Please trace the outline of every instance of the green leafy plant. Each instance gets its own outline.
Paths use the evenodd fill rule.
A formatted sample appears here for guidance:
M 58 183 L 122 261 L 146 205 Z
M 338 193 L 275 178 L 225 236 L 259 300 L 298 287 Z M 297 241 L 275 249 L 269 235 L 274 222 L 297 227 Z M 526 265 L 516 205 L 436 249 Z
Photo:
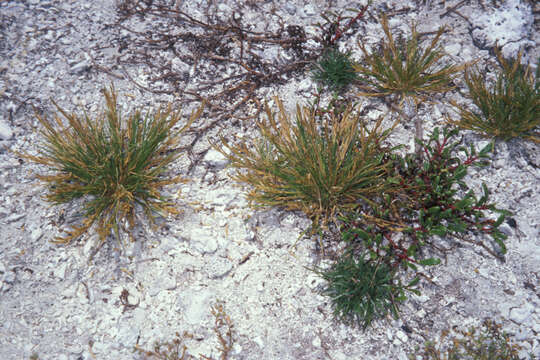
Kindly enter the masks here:
M 266 104 L 267 121 L 258 122 L 259 131 L 263 140 L 232 145 L 222 138 L 222 147 L 215 147 L 231 160 L 231 165 L 239 170 L 234 177 L 238 181 L 252 185 L 254 189 L 247 195 L 251 200 L 265 206 L 281 206 L 291 210 L 300 210 L 312 218 L 315 224 L 325 223 L 343 210 L 356 208 L 361 200 L 370 201 L 370 198 L 378 195 L 386 185 L 383 177 L 390 171 L 384 157 L 390 150 L 383 148 L 382 142 L 389 134 L 391 129 L 380 131 L 382 117 L 370 132 L 364 125 L 359 115 L 354 113 L 350 107 L 336 117 L 333 112 L 325 113 L 319 116 L 314 109 L 297 107 L 295 123 L 291 121 L 280 100 L 276 99 L 279 110 L 278 119 Z
M 332 302 L 336 318 L 344 322 L 357 324 L 365 329 L 370 325 L 373 320 L 385 317 L 389 313 L 396 317 L 398 316 L 398 304 L 405 299 L 405 290 L 416 292 L 412 287 L 418 280 L 414 280 L 405 287 L 395 276 L 395 270 L 379 259 L 373 259 L 366 256 L 366 254 L 354 255 L 349 252 L 336 261 L 329 269 L 324 270 L 314 269 L 328 284 L 322 289 L 322 293 L 330 297 Z
M 489 192 L 486 185 L 482 184 L 483 196 L 477 197 L 474 191 L 463 180 L 471 166 L 483 167 L 489 164 L 488 155 L 493 148 L 493 143 L 489 144 L 478 152 L 472 143 L 469 147 L 463 146 L 457 129 L 445 128 L 441 131 L 435 127 L 427 142 L 418 141 L 423 151 L 420 157 L 411 155 L 406 156 L 400 159 L 398 167 L 400 171 L 399 177 L 394 179 L 404 191 L 403 196 L 406 200 L 402 205 L 402 219 L 408 219 L 415 224 L 406 231 L 415 237 L 422 239 L 435 235 L 441 236 L 461 234 L 465 232 L 489 235 L 499 247 L 501 253 L 505 254 L 506 248 L 503 241 L 507 238 L 498 228 L 510 212 L 497 208 L 494 203 L 489 203 Z M 492 254 L 496 254 L 480 241 L 474 243 L 482 246 Z M 500 215 L 495 219 L 489 218 L 488 213 Z
M 131 229 L 135 223 L 135 211 L 139 206 L 152 222 L 155 214 L 176 213 L 173 204 L 160 194 L 160 189 L 165 185 L 183 181 L 180 177 L 168 178 L 163 176 L 167 166 L 177 158 L 179 136 L 202 113 L 202 106 L 198 111 L 193 113 L 187 124 L 178 130 L 174 129 L 181 119 L 180 113 L 172 110 L 171 106 L 143 116 L 138 110 L 125 121 L 121 117 L 117 107 L 117 100 L 113 86 L 108 90 L 103 90 L 106 102 L 106 110 L 93 120 L 86 114 L 82 116 L 68 113 L 53 102 L 61 116 L 57 113 L 53 122 L 37 114 L 37 118 L 43 126 L 41 133 L 44 139 L 39 147 L 39 155 L 23 154 L 26 158 L 51 168 L 53 175 L 37 175 L 48 187 L 47 201 L 57 204 L 68 203 L 76 199 L 84 199 L 82 213 L 84 217 L 82 225 L 74 227 L 65 238 L 57 238 L 57 242 L 67 243 L 85 232 L 95 223 L 102 243 L 113 230 L 118 240 L 121 222 L 127 220 Z M 67 122 L 67 126 L 63 125 L 62 116 Z
M 516 137 L 520 137 L 540 143 L 540 58 L 537 64 L 535 76 L 530 68 L 521 65 L 521 53 L 514 59 L 508 62 L 503 58 L 498 48 L 496 52 L 503 69 L 498 74 L 495 84 L 491 87 L 487 84 L 486 76 L 476 69 L 465 72 L 465 81 L 469 92 L 468 96 L 472 101 L 478 110 L 470 110 L 466 107 L 453 102 L 459 111 L 459 120 L 447 120 L 462 128 L 476 131 L 488 136 L 496 137 L 506 140 Z
M 417 350 L 414 355 L 409 355 L 410 360 L 416 360 L 418 355 L 425 360 L 520 360 L 518 353 L 520 347 L 512 342 L 508 335 L 500 331 L 501 325 L 487 319 L 483 324 L 481 328 L 472 328 L 468 331 L 458 331 L 458 336 L 453 338 L 450 346 L 446 349 L 442 349 L 441 343 L 438 346 L 433 342 L 427 342 L 422 350 Z M 445 330 L 441 336 L 441 342 L 450 334 Z M 530 359 L 533 359 L 532 354 Z
M 450 236 L 482 247 L 492 255 L 500 259 L 506 251 L 504 241 L 507 236 L 498 229 L 509 212 L 498 208 L 494 204 L 489 202 L 489 194 L 486 184 L 482 185 L 483 194 L 478 198 L 463 180 L 470 166 L 484 166 L 488 164 L 487 156 L 493 145 L 492 142 L 478 152 L 473 145 L 467 147 L 463 146 L 457 129 L 445 128 L 441 131 L 435 127 L 427 142 L 418 141 L 423 151 L 420 156 L 411 154 L 395 157 L 395 173 L 387 179 L 402 191 L 387 194 L 380 205 L 372 209 L 372 213 L 354 214 L 345 220 L 345 240 L 362 248 L 367 248 L 373 258 L 382 258 L 392 267 L 402 266 L 416 270 L 418 265 L 435 265 L 440 263 L 440 259 L 425 256 L 423 249 L 428 246 L 432 251 L 445 250 L 433 241 L 433 236 Z M 498 251 L 493 251 L 490 246 L 480 239 L 469 239 L 466 234 L 487 235 L 499 246 Z M 496 219 L 491 218 L 493 214 L 500 214 Z
M 396 271 L 400 265 L 405 268 L 411 268 L 417 271 L 417 265 L 438 265 L 441 259 L 433 258 L 422 258 L 420 255 L 421 246 L 425 244 L 419 241 L 411 241 L 411 239 L 403 236 L 398 230 L 405 231 L 406 228 L 390 230 L 378 223 L 379 226 L 367 225 L 361 222 L 356 222 L 353 218 L 344 219 L 343 228 L 343 239 L 348 245 L 348 249 L 354 253 L 367 251 L 372 260 L 378 260 L 383 262 L 388 266 Z M 417 282 L 420 278 L 416 277 L 413 281 Z
M 332 48 L 325 51 L 313 69 L 313 79 L 317 82 L 327 87 L 332 90 L 339 91 L 344 89 L 358 77 L 353 67 L 353 63 L 350 58 L 350 53 L 344 53 Z
M 194 337 L 185 331 L 182 337 L 177 332 L 175 339 L 170 342 L 160 343 L 162 342 L 155 342 L 153 350 L 145 350 L 136 344 L 134 351 L 145 356 L 146 360 L 154 359 L 163 360 L 194 360 L 198 358 L 187 352 L 188 348 L 184 343 L 184 339 Z M 230 318 L 225 312 L 223 304 L 219 302 L 212 306 L 211 312 L 215 319 L 214 326 L 214 331 L 220 344 L 218 348 L 220 355 L 219 360 L 227 360 L 234 344 L 233 331 L 234 326 Z M 212 358 L 204 355 L 199 355 L 198 359 L 203 360 L 212 360 Z

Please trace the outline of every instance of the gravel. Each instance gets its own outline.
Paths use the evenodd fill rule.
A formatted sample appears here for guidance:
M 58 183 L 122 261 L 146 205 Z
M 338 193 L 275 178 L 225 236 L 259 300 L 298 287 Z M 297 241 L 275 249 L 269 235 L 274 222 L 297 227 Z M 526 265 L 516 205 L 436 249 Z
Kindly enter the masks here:
M 171 190 L 182 213 L 168 218 L 156 229 L 142 225 L 136 242 L 119 249 L 116 243 L 108 240 L 96 253 L 97 239 L 92 233 L 66 246 L 50 243 L 78 219 L 76 204 L 53 208 L 41 198 L 46 190 L 34 176 L 44 170 L 22 158 L 16 152 L 38 153 L 39 129 L 35 113 L 53 114 L 51 99 L 70 112 L 86 110 L 90 115 L 103 105 L 100 89 L 114 81 L 122 105 L 129 109 L 182 101 L 171 95 L 143 91 L 121 73 L 127 72 L 137 81 L 144 83 L 150 69 L 118 62 L 126 53 L 123 43 L 130 40 L 127 32 L 112 25 L 118 19 L 114 0 L 66 0 L 0 1 L 0 149 L 0 347 L 0 359 L 27 359 L 34 353 L 44 360 L 140 359 L 133 351 L 135 344 L 150 350 L 156 341 L 172 341 L 175 332 L 195 334 L 186 342 L 192 354 L 218 355 L 210 307 L 220 300 L 234 325 L 235 345 L 229 359 L 404 359 L 415 347 L 450 327 L 479 325 L 487 317 L 503 322 L 503 328 L 527 350 L 540 359 L 540 187 L 539 146 L 516 141 L 498 145 L 491 168 L 475 170 L 467 180 L 476 186 L 486 182 L 496 204 L 513 212 L 511 223 L 501 229 L 508 235 L 506 261 L 502 263 L 470 245 L 456 248 L 445 264 L 426 270 L 434 281 L 422 283 L 422 296 L 411 296 L 402 307 L 400 320 L 382 319 L 365 331 L 334 321 L 329 299 L 317 294 L 318 277 L 308 270 L 320 262 L 317 240 L 301 237 L 310 221 L 298 213 L 249 207 L 244 195 L 246 189 L 230 179 L 226 157 L 210 147 L 220 134 L 229 139 L 255 136 L 256 122 L 228 119 L 198 140 L 194 153 L 202 154 L 199 162 L 188 156 L 179 158 L 174 169 L 190 181 Z M 449 31 L 442 36 L 446 52 L 458 62 L 479 58 L 482 65 L 494 64 L 493 44 L 499 42 L 505 55 L 515 55 L 519 48 L 525 48 L 524 60 L 539 58 L 539 13 L 526 1 L 509 0 L 496 8 L 490 1 L 467 2 L 444 16 L 445 11 L 461 2 L 376 0 L 371 8 L 393 14 L 391 26 L 406 30 L 413 19 L 422 33 L 447 24 Z M 337 10 L 364 5 L 366 1 L 277 1 L 248 2 L 228 0 L 220 3 L 217 10 L 231 14 L 241 7 L 243 16 L 260 29 L 273 26 L 279 17 L 288 24 L 304 26 L 310 34 L 324 9 Z M 278 94 L 292 112 L 296 103 L 306 103 L 315 87 L 307 72 L 260 91 L 262 98 Z M 364 39 L 372 46 L 382 34 L 372 15 L 343 45 L 357 58 L 362 58 L 355 41 Z M 427 128 L 444 123 L 445 106 L 420 109 Z M 408 144 L 413 135 L 413 126 L 400 126 L 390 139 Z M 177 59 L 171 65 L 192 80 L 195 68 Z M 178 2 L 199 18 L 204 8 L 201 1 Z M 161 24 L 136 19 L 130 24 L 142 31 Z M 373 100 L 375 114 L 386 110 L 383 102 Z M 465 137 L 476 143 L 485 140 L 469 132 Z M 267 56 L 287 57 L 271 50 Z

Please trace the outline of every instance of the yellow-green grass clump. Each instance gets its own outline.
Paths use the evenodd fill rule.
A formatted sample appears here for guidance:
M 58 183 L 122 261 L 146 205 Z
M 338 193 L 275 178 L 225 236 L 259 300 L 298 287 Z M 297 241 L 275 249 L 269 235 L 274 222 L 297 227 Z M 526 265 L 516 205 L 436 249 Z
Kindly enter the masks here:
M 409 96 L 414 98 L 423 97 L 429 94 L 446 92 L 454 88 L 453 79 L 464 69 L 465 65 L 451 65 L 443 61 L 445 54 L 438 44 L 445 28 L 440 27 L 428 47 L 423 48 L 420 43 L 420 35 L 413 24 L 411 28 L 412 35 L 408 40 L 402 39 L 395 40 L 390 31 L 387 18 L 383 15 L 380 21 L 388 41 L 382 40 L 379 48 L 370 53 L 361 45 L 364 56 L 363 62 L 353 64 L 355 69 L 360 75 L 360 81 L 365 84 L 360 86 L 363 91 L 360 95 L 375 96 L 384 96 L 397 93 L 401 98 Z
M 385 180 L 389 165 L 385 160 L 389 150 L 382 147 L 382 142 L 389 134 L 392 129 L 381 130 L 382 117 L 370 132 L 360 117 L 350 107 L 340 114 L 328 113 L 320 115 L 314 109 L 297 107 L 296 112 L 296 121 L 291 120 L 281 101 L 275 98 L 279 110 L 276 116 L 266 104 L 266 113 L 267 121 L 259 121 L 258 126 L 261 137 L 259 141 L 248 141 L 233 145 L 222 138 L 222 147 L 217 147 L 231 162 L 231 166 L 238 169 L 234 177 L 238 181 L 254 186 L 247 196 L 251 201 L 264 206 L 279 206 L 291 210 L 301 210 L 314 221 L 314 225 L 325 224 L 343 211 L 356 208 L 362 201 L 369 202 L 387 187 Z
M 68 203 L 76 199 L 83 199 L 82 211 L 83 219 L 81 224 L 70 229 L 65 237 L 58 237 L 55 241 L 61 243 L 67 243 L 83 234 L 96 224 L 101 243 L 113 232 L 118 240 L 124 224 L 130 226 L 126 233 L 133 239 L 131 231 L 136 222 L 136 209 L 140 209 L 153 224 L 155 214 L 163 215 L 177 212 L 172 202 L 159 192 L 163 186 L 184 181 L 180 176 L 170 177 L 164 176 L 166 169 L 179 155 L 178 144 L 181 135 L 202 112 L 202 107 L 192 114 L 186 125 L 177 129 L 182 116 L 170 106 L 143 115 L 140 111 L 136 111 L 124 120 L 117 108 L 117 98 L 113 85 L 108 89 L 103 90 L 106 103 L 106 109 L 93 120 L 86 113 L 82 116 L 67 112 L 53 101 L 58 111 L 52 121 L 36 113 L 37 118 L 43 127 L 41 131 L 43 139 L 39 145 L 38 155 L 23 154 L 27 158 L 50 169 L 48 174 L 41 174 L 37 177 L 47 185 L 48 190 L 45 199 L 55 204 Z
M 465 81 L 469 92 L 468 96 L 476 107 L 472 110 L 453 102 L 459 112 L 459 119 L 448 121 L 462 128 L 479 132 L 487 136 L 507 140 L 517 137 L 522 137 L 540 144 L 540 58 L 538 62 L 535 76 L 529 65 L 524 67 L 521 63 L 521 53 L 514 59 L 507 61 L 502 57 L 500 50 L 496 48 L 497 56 L 502 66 L 493 85 L 489 86 L 485 75 L 476 69 L 465 72 Z

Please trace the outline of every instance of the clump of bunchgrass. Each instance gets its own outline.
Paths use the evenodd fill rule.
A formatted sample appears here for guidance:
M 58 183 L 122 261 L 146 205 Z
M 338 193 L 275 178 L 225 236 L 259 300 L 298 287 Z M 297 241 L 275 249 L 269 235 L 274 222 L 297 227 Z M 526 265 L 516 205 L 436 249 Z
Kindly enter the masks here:
M 267 121 L 257 123 L 262 140 L 244 142 L 233 146 L 222 138 L 222 148 L 217 148 L 231 160 L 231 165 L 239 170 L 234 177 L 238 181 L 252 185 L 253 189 L 248 195 L 249 199 L 263 206 L 279 206 L 292 210 L 302 211 L 314 220 L 314 224 L 318 225 L 320 220 L 325 224 L 343 210 L 356 208 L 361 200 L 368 201 L 373 197 L 378 196 L 385 187 L 384 177 L 389 170 L 385 157 L 387 150 L 383 148 L 382 142 L 389 134 L 392 129 L 381 130 L 382 117 L 371 131 L 367 129 L 360 116 L 349 107 L 337 116 L 333 111 L 319 115 L 315 109 L 297 107 L 295 123 L 290 119 L 280 100 L 276 98 L 279 111 L 278 118 L 266 104 Z
M 445 349 L 439 344 L 432 342 L 426 342 L 422 350 L 417 350 L 414 355 L 409 355 L 410 360 L 416 360 L 418 355 L 424 360 L 517 360 L 521 359 L 518 353 L 521 348 L 517 345 L 512 343 L 512 341 L 508 335 L 500 331 L 501 325 L 487 319 L 483 324 L 481 328 L 472 328 L 468 331 L 462 331 L 458 330 L 458 335 L 453 338 L 449 347 Z M 445 330 L 441 336 L 441 342 L 448 336 L 449 332 Z M 531 355 L 530 360 L 534 359 Z
M 402 38 L 395 40 L 390 31 L 387 17 L 382 15 L 380 21 L 387 40 L 381 42 L 378 49 L 368 53 L 363 44 L 360 45 L 364 55 L 364 61 L 354 64 L 355 69 L 360 75 L 360 83 L 361 95 L 370 96 L 385 96 L 394 94 L 398 96 L 400 106 L 405 101 L 417 105 L 419 101 L 433 94 L 446 92 L 454 88 L 453 80 L 466 65 L 452 65 L 444 61 L 445 54 L 442 48 L 438 45 L 440 38 L 445 30 L 443 27 L 439 28 L 435 36 L 427 47 L 421 47 L 420 36 L 413 24 L 411 28 L 412 36 L 406 40 Z M 423 128 L 420 117 L 415 118 L 416 139 L 423 139 Z M 417 146 L 416 152 L 420 151 Z
M 476 69 L 465 72 L 465 81 L 469 92 L 468 96 L 479 110 L 471 110 L 464 106 L 453 103 L 459 109 L 459 119 L 450 122 L 462 128 L 476 131 L 488 136 L 500 138 L 506 140 L 516 137 L 520 137 L 540 143 L 540 58 L 537 64 L 536 77 L 530 67 L 521 65 L 521 53 L 518 54 L 517 58 L 510 61 L 505 60 L 496 47 L 497 56 L 502 66 L 502 70 L 498 74 L 494 86 L 489 86 L 485 75 Z
M 86 113 L 82 116 L 69 113 L 53 102 L 58 111 L 52 122 L 44 116 L 35 115 L 44 128 L 41 132 L 43 140 L 39 147 L 39 155 L 24 155 L 35 162 L 47 166 L 53 173 L 49 175 L 37 175 L 48 187 L 47 200 L 55 204 L 68 203 L 76 199 L 83 199 L 82 214 L 84 218 L 81 225 L 73 228 L 66 237 L 56 239 L 57 242 L 67 243 L 85 233 L 93 224 L 97 224 L 97 232 L 102 242 L 113 232 L 119 240 L 122 222 L 126 221 L 130 229 L 134 227 L 136 209 L 140 207 L 152 223 L 155 214 L 177 213 L 173 203 L 160 194 L 162 186 L 183 181 L 180 177 L 168 177 L 162 176 L 168 165 L 178 157 L 178 143 L 180 134 L 201 114 L 202 108 L 193 113 L 187 124 L 179 129 L 175 129 L 181 119 L 181 113 L 172 110 L 171 106 L 143 115 L 138 111 L 123 120 L 117 108 L 117 99 L 113 86 L 109 90 L 103 89 L 107 108 L 93 120 Z
M 383 96 L 393 94 L 416 97 L 428 94 L 445 92 L 454 88 L 453 81 L 454 77 L 463 69 L 463 65 L 452 65 L 442 62 L 445 54 L 438 44 L 445 28 L 439 28 L 431 43 L 425 48 L 420 45 L 419 34 L 413 24 L 411 28 L 412 35 L 409 39 L 395 41 L 390 31 L 387 18 L 383 15 L 380 20 L 388 42 L 382 42 L 379 49 L 369 53 L 361 43 L 361 48 L 364 54 L 364 63 L 354 63 L 355 70 L 360 73 L 361 79 L 366 85 L 360 87 L 366 91 L 361 94 L 371 96 Z
M 367 253 L 355 254 L 348 252 L 334 263 L 329 269 L 324 270 L 318 269 L 314 270 L 327 282 L 326 286 L 322 289 L 322 293 L 330 297 L 336 318 L 346 323 L 356 324 L 366 329 L 373 320 L 383 318 L 389 314 L 398 317 L 398 304 L 406 299 L 404 290 L 417 291 L 410 288 L 416 284 L 417 278 L 405 287 L 396 277 L 396 271 L 379 258 L 370 258 Z
M 330 48 L 325 51 L 314 67 L 312 75 L 314 80 L 319 83 L 334 91 L 341 91 L 354 81 L 358 77 L 353 67 L 353 63 L 350 57 L 350 53 L 344 53 L 334 48 Z

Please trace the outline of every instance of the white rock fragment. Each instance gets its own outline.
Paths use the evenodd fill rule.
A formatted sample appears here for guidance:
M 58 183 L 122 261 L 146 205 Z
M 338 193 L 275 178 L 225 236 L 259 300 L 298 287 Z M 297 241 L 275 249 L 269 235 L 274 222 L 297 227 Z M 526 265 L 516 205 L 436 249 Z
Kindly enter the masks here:
M 288 2 L 286 3 L 285 3 L 283 7 L 284 7 L 285 11 L 287 11 L 288 14 L 292 16 L 293 15 L 296 13 L 296 6 Z
M 212 148 L 204 155 L 204 160 L 208 165 L 218 169 L 222 169 L 226 167 L 229 161 L 223 154 L 216 150 Z
M 402 343 L 404 343 L 408 341 L 408 337 L 403 331 L 399 330 L 398 330 L 395 335 Z
M 313 87 L 313 82 L 312 80 L 308 78 L 299 82 L 298 85 L 297 91 L 301 93 L 306 93 L 310 91 Z
M 25 217 L 27 215 L 25 214 L 13 214 L 9 216 L 5 219 L 6 224 L 7 223 L 12 223 L 17 221 Z
M 0 291 L 6 292 L 6 291 L 10 290 L 16 279 L 16 275 L 14 271 L 8 269 L 4 264 L 0 263 Z
M 140 332 L 139 328 L 137 326 L 133 326 L 133 324 L 125 324 L 119 326 L 117 338 L 119 343 L 126 347 L 131 348 L 135 346 Z
M 0 139 L 6 140 L 11 139 L 12 135 L 13 137 L 13 132 L 11 128 L 5 121 L 0 119 Z
M 492 48 L 497 42 L 501 47 L 511 42 L 518 42 L 527 37 L 532 30 L 534 18 L 528 5 L 517 0 L 508 0 L 499 7 L 487 12 L 483 11 L 475 14 L 475 28 L 472 32 L 472 36 L 478 46 Z
M 511 236 L 514 232 L 512 228 L 506 223 L 502 223 L 499 227 L 499 229 L 500 231 L 508 236 Z
M 221 189 L 212 191 L 208 191 L 205 196 L 205 203 L 209 205 L 216 206 L 222 206 L 227 207 L 234 203 L 239 193 L 233 189 L 229 188 L 224 188 L 226 189 Z
M 189 324 L 195 325 L 199 325 L 203 323 L 205 317 L 209 314 L 210 302 L 214 294 L 209 290 L 200 290 L 198 291 L 188 290 L 181 295 L 179 299 L 180 307 L 183 308 L 183 311 L 185 319 Z
M 429 299 L 429 297 L 428 296 L 424 294 L 420 295 L 416 295 L 412 294 L 411 297 L 413 299 L 419 302 L 424 303 L 428 301 Z
M 231 8 L 227 5 L 223 3 L 220 3 L 218 6 L 218 10 L 221 12 L 225 13 L 229 13 L 231 10 Z
M 65 288 L 60 294 L 62 298 L 71 298 L 75 296 L 76 292 L 76 288 L 73 286 L 69 286 Z
M 151 296 L 155 296 L 159 294 L 162 290 L 174 290 L 176 287 L 176 279 L 169 273 L 166 268 L 157 275 L 155 280 L 148 290 L 148 294 Z
M 306 16 L 312 16 L 316 14 L 316 11 L 313 5 L 309 4 L 304 7 L 304 12 Z
M 338 350 L 333 352 L 332 353 L 332 359 L 339 360 L 349 360 L 350 358 L 350 357 L 346 355 L 342 352 Z
M 258 337 L 253 338 L 253 342 L 254 342 L 262 349 L 264 349 L 264 344 L 265 346 L 264 342 L 260 336 L 256 336 Z
M 522 323 L 528 322 L 534 310 L 534 308 L 531 304 L 527 303 L 522 306 L 523 307 L 515 308 L 511 309 L 510 311 L 509 318 L 513 321 L 519 324 L 524 324 Z
M 189 237 L 190 241 L 190 246 L 197 251 L 203 255 L 206 254 L 212 254 L 216 252 L 218 248 L 218 243 L 216 237 L 210 229 L 204 228 L 195 228 L 190 231 Z
M 446 45 L 444 48 L 445 52 L 453 56 L 457 56 L 460 54 L 462 46 L 460 43 L 454 43 L 452 44 Z
M 4 207 L 0 207 L 0 218 L 4 218 L 5 217 L 10 213 L 9 209 L 8 209 Z
M 227 259 L 220 257 L 213 257 L 205 268 L 205 269 L 210 279 L 217 279 L 222 278 L 228 274 L 232 269 L 233 265 L 231 261 Z
M 67 267 L 68 269 L 68 265 L 66 262 L 60 263 L 62 264 L 57 265 L 53 271 L 54 276 L 60 279 L 64 280 L 66 275 Z
M 40 239 L 43 235 L 43 230 L 39 228 L 35 228 L 37 229 L 32 230 L 31 235 L 30 237 L 32 242 L 34 242 Z

